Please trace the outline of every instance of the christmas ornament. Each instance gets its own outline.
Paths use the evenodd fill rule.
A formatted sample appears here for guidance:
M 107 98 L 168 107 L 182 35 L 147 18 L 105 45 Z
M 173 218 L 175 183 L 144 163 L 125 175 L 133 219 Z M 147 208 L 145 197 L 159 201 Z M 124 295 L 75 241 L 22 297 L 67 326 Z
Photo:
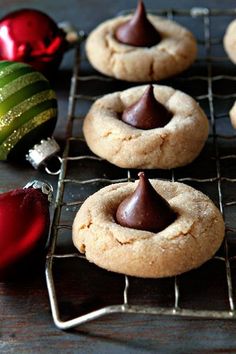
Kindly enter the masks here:
M 1 61 L 0 64 L 0 160 L 10 159 L 14 157 L 21 158 L 27 154 L 27 158 L 36 169 L 50 157 L 60 150 L 54 139 L 47 139 L 53 132 L 56 123 L 57 115 L 57 102 L 55 93 L 52 89 L 48 80 L 40 73 L 36 71 L 28 64 L 6 61 Z
M 13 190 L 6 193 L 0 194 L 0 275 L 10 267 L 17 263 L 39 247 L 41 248 L 45 246 L 49 229 L 49 225 L 50 221 L 49 216 L 49 203 L 52 197 L 52 187 L 46 183 L 38 181 L 34 181 L 29 183 L 22 189 Z
M 45 75 L 50 74 L 56 70 L 60 64 L 64 53 L 68 46 L 67 35 L 64 30 L 58 27 L 56 23 L 47 15 L 40 11 L 32 9 L 24 9 L 12 12 L 0 20 L 0 59 L 5 60 L 25 62 L 33 66 L 37 70 L 42 71 Z

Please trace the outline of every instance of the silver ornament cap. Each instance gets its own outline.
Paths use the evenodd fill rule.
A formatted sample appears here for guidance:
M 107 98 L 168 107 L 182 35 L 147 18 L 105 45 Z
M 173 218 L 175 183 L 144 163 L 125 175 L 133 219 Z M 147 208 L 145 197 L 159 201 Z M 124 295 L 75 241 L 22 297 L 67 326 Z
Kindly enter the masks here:
M 33 148 L 29 150 L 28 154 L 26 154 L 26 160 L 29 161 L 32 166 L 36 169 L 37 169 L 41 166 L 46 164 L 46 161 L 59 152 L 60 148 L 55 139 L 53 137 L 41 140 L 39 144 L 35 144 Z
M 69 46 L 72 47 L 77 44 L 83 41 L 86 37 L 86 36 L 85 32 L 81 30 L 79 32 L 70 22 L 66 21 L 65 21 L 58 23 L 58 27 L 65 33 L 65 38 Z
M 49 203 L 50 202 L 52 202 L 53 192 L 53 188 L 51 184 L 47 182 L 37 180 L 33 180 L 33 181 L 27 183 L 24 187 L 24 189 L 32 188 L 36 189 L 40 189 L 43 194 L 47 195 Z

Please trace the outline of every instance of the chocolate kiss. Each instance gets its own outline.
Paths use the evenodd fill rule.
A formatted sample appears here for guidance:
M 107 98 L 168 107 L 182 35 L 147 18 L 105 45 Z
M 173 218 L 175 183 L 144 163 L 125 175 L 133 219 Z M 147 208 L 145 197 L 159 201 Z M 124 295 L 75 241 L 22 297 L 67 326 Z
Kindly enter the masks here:
M 154 232 L 158 232 L 164 229 L 174 221 L 176 217 L 175 213 L 172 210 L 168 202 L 156 192 L 143 172 L 139 173 L 140 180 L 138 185 L 135 191 L 128 197 L 124 199 L 118 207 L 116 214 L 116 219 L 119 224 L 126 227 L 136 229 L 149 231 Z
M 132 18 L 117 28 L 115 35 L 116 39 L 120 42 L 126 44 L 134 46 L 143 47 L 150 47 L 155 45 L 160 42 L 161 38 L 160 35 L 153 25 L 151 24 L 147 18 L 145 8 L 143 2 L 139 1 L 137 8 Z
M 159 128 L 164 126 L 170 121 L 171 117 L 171 113 L 160 103 L 155 99 L 153 91 L 153 86 L 149 85 L 142 96 L 137 102 L 125 109 L 122 115 L 121 119 L 126 123 L 140 129 L 148 129 Z

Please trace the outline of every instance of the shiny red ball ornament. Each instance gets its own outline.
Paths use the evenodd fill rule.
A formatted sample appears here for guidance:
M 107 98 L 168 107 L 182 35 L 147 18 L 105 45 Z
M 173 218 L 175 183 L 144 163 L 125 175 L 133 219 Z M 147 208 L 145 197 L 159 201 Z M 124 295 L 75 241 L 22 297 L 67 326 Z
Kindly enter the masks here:
M 0 276 L 11 267 L 13 267 L 39 247 L 44 248 L 48 234 L 50 221 L 49 214 L 49 201 L 48 197 L 50 193 L 51 187 L 47 184 L 38 181 L 34 181 L 22 189 L 18 189 L 7 192 L 0 195 Z
M 42 72 L 47 75 L 58 68 L 67 45 L 65 38 L 65 34 L 49 16 L 42 12 L 34 9 L 24 9 L 12 12 L 0 20 L 0 59 L 3 60 L 18 61 L 27 63 L 33 66 L 37 70 Z

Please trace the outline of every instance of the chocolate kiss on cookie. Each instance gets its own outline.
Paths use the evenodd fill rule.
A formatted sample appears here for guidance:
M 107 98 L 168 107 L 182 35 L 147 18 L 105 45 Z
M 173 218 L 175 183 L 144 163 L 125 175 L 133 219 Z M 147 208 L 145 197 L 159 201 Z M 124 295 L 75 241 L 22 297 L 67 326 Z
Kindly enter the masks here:
M 149 129 L 159 128 L 165 126 L 170 120 L 172 116 L 170 112 L 160 103 L 155 99 L 153 91 L 153 86 L 149 85 L 139 100 L 135 103 L 127 108 L 123 111 L 121 119 L 126 123 L 137 128 L 146 130 Z
M 176 219 L 176 214 L 172 210 L 168 202 L 162 197 L 158 194 L 149 181 L 145 175 L 143 171 L 138 174 L 139 178 L 139 182 L 137 187 L 133 194 L 124 199 L 118 207 L 116 214 L 116 220 L 118 224 L 125 227 L 154 232 L 158 232 L 164 229 L 172 223 Z
M 149 21 L 147 18 L 145 8 L 143 2 L 139 1 L 137 8 L 132 18 L 128 21 L 118 27 L 115 33 L 115 37 L 119 42 L 130 45 L 140 47 L 150 47 L 155 45 L 160 42 L 161 38 L 160 34 L 158 32 L 155 28 Z

